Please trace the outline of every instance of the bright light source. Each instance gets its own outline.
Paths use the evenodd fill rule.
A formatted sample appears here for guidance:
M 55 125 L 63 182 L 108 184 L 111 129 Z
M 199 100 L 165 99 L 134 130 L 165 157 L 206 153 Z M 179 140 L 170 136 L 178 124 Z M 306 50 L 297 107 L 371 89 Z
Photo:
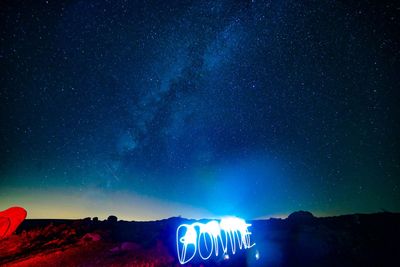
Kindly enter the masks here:
M 255 254 L 255 259 L 258 260 L 259 260 L 260 256 L 258 249 Z
M 204 224 L 203 223 L 183 224 L 178 227 L 176 233 L 177 250 L 178 258 L 181 264 L 185 264 L 194 258 L 197 253 L 203 260 L 207 260 L 214 253 L 217 257 L 219 253 L 219 245 L 221 245 L 224 256 L 224 259 L 229 259 L 228 250 L 228 244 L 230 244 L 230 250 L 234 255 L 236 252 L 236 245 L 241 249 L 247 249 L 252 247 L 256 244 L 251 244 L 250 237 L 251 233 L 247 229 L 252 225 L 247 223 L 242 219 L 234 217 L 227 218 L 223 218 L 220 222 L 214 220 Z M 205 247 L 205 251 L 201 248 Z

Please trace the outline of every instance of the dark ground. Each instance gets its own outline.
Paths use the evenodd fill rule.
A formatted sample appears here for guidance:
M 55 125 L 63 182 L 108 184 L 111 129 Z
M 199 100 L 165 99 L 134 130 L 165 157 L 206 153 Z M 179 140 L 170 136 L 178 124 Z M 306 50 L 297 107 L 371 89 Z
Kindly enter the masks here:
M 333 217 L 317 218 L 306 212 L 297 212 L 284 219 L 257 220 L 251 222 L 252 239 L 256 246 L 248 250 L 240 252 L 226 260 L 215 257 L 207 261 L 193 262 L 192 266 L 204 265 L 202 266 L 400 266 L 400 213 L 385 212 L 373 214 L 358 214 Z M 175 235 L 176 227 L 187 220 L 180 218 L 172 218 L 160 221 L 144 222 L 136 222 L 116 221 L 115 217 L 103 222 L 88 218 L 81 220 L 25 220 L 14 235 L 6 239 L 0 240 L 0 266 L 179 266 L 176 254 Z M 259 253 L 259 260 L 254 256 Z

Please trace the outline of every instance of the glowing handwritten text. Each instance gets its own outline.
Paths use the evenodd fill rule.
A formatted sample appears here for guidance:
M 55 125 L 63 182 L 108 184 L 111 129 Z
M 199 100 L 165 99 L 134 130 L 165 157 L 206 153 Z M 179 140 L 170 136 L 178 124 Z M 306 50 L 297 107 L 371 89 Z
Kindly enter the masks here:
M 176 233 L 176 240 L 178 257 L 180 264 L 185 264 L 194 258 L 197 253 L 204 260 L 209 259 L 214 252 L 217 257 L 221 248 L 224 255 L 228 255 L 228 246 L 230 247 L 230 251 L 235 255 L 237 246 L 241 249 L 248 249 L 256 244 L 251 244 L 250 237 L 251 233 L 247 229 L 252 225 L 247 223 L 242 219 L 234 217 L 230 217 L 228 218 L 224 218 L 219 222 L 214 220 L 204 224 L 203 223 L 183 224 L 178 227 Z

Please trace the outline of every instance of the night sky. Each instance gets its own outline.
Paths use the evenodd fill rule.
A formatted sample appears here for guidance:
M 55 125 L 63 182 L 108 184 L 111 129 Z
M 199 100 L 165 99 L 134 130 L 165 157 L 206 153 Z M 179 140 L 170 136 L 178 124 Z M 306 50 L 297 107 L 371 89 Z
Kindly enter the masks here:
M 308 210 L 319 216 L 386 211 L 400 211 L 400 134 L 399 15 L 399 4 L 374 1 L 239 1 L 120 1 L 2 1 L 0 9 L 1 24 L 0 69 L 0 211 L 14 204 L 27 208 L 29 218 L 80 218 L 88 216 L 108 217 L 111 213 L 123 219 L 148 220 L 179 216 L 195 218 L 234 215 L 250 219 L 286 215 L 297 210 Z

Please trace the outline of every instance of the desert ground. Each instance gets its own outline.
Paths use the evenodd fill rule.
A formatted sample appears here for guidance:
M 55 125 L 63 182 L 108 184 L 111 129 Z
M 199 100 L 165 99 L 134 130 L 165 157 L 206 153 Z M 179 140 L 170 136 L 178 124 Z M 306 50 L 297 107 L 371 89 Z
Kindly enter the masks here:
M 248 250 L 242 250 L 228 258 L 212 257 L 206 261 L 195 259 L 186 266 L 400 266 L 400 247 L 398 243 L 400 236 L 400 214 L 385 212 L 373 214 L 359 214 L 316 218 L 310 212 L 294 212 L 286 219 L 273 219 L 251 221 L 252 238 L 256 245 Z M 0 241 L 0 265 L 9 267 L 36 266 L 180 266 L 177 256 L 175 236 L 177 225 L 193 221 L 178 217 L 158 221 L 144 222 L 131 222 L 118 220 L 115 216 L 110 216 L 107 220 L 101 221 L 96 218 L 87 218 L 79 220 L 41 220 L 27 219 L 20 225 L 15 234 Z

